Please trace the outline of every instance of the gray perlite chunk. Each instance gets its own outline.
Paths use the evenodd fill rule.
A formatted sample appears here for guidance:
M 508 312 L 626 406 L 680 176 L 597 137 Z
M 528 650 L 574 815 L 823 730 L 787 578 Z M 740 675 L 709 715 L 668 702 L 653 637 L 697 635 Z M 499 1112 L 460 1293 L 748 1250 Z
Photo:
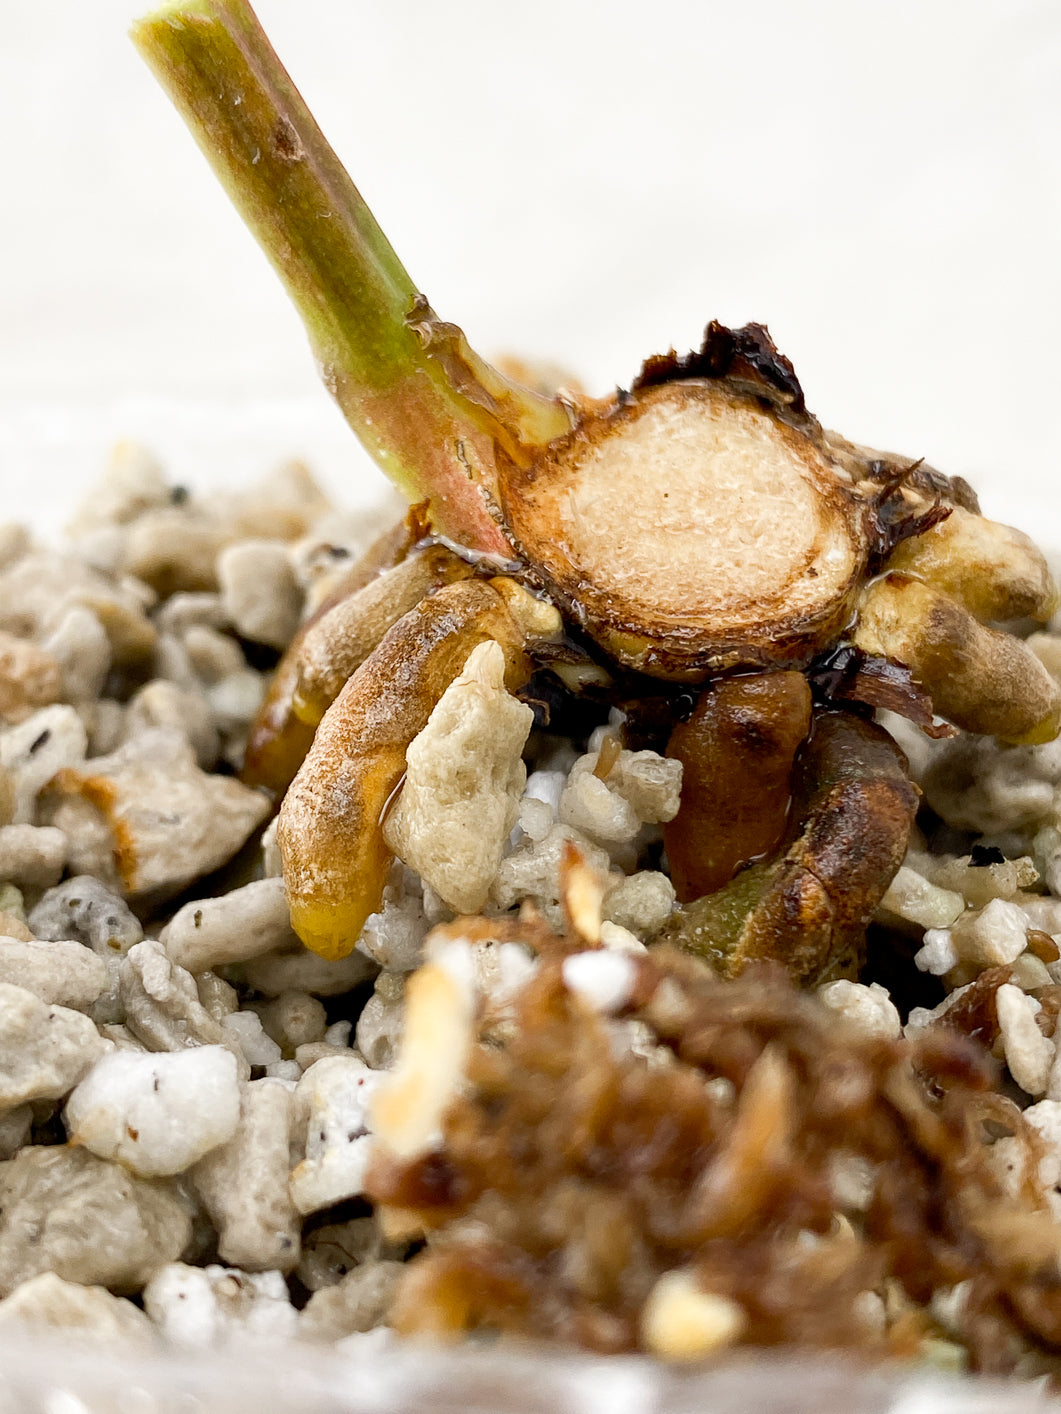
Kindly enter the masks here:
M 98 1284 L 89 1286 L 65 1280 L 52 1272 L 44 1272 L 21 1283 L 0 1305 L 0 1332 L 10 1327 L 28 1326 L 58 1330 L 67 1338 L 109 1344 L 127 1342 L 150 1343 L 155 1335 L 150 1320 L 127 1298 L 115 1296 Z
M 250 1073 L 236 1042 L 202 1005 L 193 976 L 170 960 L 159 942 L 146 940 L 134 946 L 120 966 L 120 993 L 128 1029 L 151 1051 L 178 1051 L 193 1046 L 224 1045 L 237 1054 L 243 1079 Z
M 108 969 L 102 960 L 78 941 L 26 941 L 0 935 L 0 983 L 21 987 L 31 992 L 43 1002 L 81 1011 L 88 1009 L 106 989 L 109 981 Z
M 276 540 L 249 540 L 229 546 L 218 558 L 217 567 L 223 606 L 242 637 L 280 649 L 286 646 L 298 626 L 302 597 L 284 542 Z
M 192 1184 L 219 1232 L 218 1254 L 224 1261 L 247 1271 L 292 1270 L 299 1260 L 301 1221 L 288 1192 L 294 1101 L 291 1091 L 283 1083 L 265 1078 L 243 1086 L 239 1125 L 234 1137 L 198 1162 L 191 1174 Z
M 75 1086 L 106 1050 L 106 1046 L 91 1020 L 80 1013 L 60 1006 L 48 1005 L 23 987 L 0 984 L 0 1114 L 32 1100 L 61 1098 Z
M 371 1330 L 384 1322 L 398 1283 L 405 1269 L 404 1263 L 396 1261 L 374 1261 L 354 1268 L 337 1284 L 325 1287 L 315 1292 L 300 1315 L 298 1325 L 298 1336 L 304 1340 L 327 1342 L 339 1339 L 347 1335 Z
M 28 824 L 11 824 L 0 827 L 0 880 L 16 884 L 21 888 L 47 888 L 57 883 L 62 874 L 67 854 L 67 841 L 63 832 L 53 827 L 39 827 Z
M 64 703 L 42 708 L 16 726 L 0 732 L 0 763 L 14 785 L 15 801 L 11 824 L 35 824 L 38 795 L 47 782 L 61 769 L 75 766 L 84 760 L 88 740 L 86 730 L 75 708 Z
M 106 631 L 116 661 L 123 664 L 142 661 L 153 651 L 156 633 L 143 611 L 152 596 L 145 586 L 126 579 L 117 581 L 70 554 L 43 550 L 30 552 L 0 574 L 0 629 L 22 636 L 44 637 L 55 629 L 73 605 L 82 605 L 94 611 Z
M 243 966 L 243 974 L 249 986 L 268 997 L 278 996 L 287 991 L 304 991 L 320 997 L 341 995 L 376 975 L 379 965 L 356 950 L 336 961 L 323 958 L 300 946 L 296 950 L 274 952 L 252 960 Z
M 26 1104 L 0 1115 L 0 1163 L 13 1157 L 29 1137 L 33 1120 L 33 1106 Z
M 194 748 L 198 764 L 206 771 L 216 762 L 220 746 L 219 736 L 213 721 L 210 706 L 203 692 L 196 687 L 184 686 L 162 679 L 154 679 L 138 691 L 129 702 L 124 724 L 124 739 L 131 739 L 151 729 L 173 728 L 182 732 Z
M 207 774 L 199 769 L 191 745 L 182 733 L 169 729 L 147 730 L 108 756 L 86 762 L 83 769 L 62 771 L 49 785 L 51 822 L 64 829 L 71 841 L 71 866 L 96 875 L 131 896 L 165 897 L 228 861 L 270 811 L 266 797 L 229 777 Z
M 438 701 L 423 731 L 407 746 L 405 782 L 396 802 L 388 812 L 383 826 L 385 841 L 397 857 L 410 866 L 458 913 L 477 913 L 485 904 L 509 834 L 516 822 L 527 771 L 521 757 L 533 719 L 533 711 L 508 693 L 504 686 L 505 658 L 500 645 L 488 639 L 472 650 L 460 674 Z
M 266 1031 L 281 1047 L 291 1053 L 301 1046 L 322 1041 L 327 1028 L 326 1010 L 318 999 L 300 991 L 288 991 L 269 1002 L 256 1006 Z
M 62 674 L 62 699 L 72 703 L 91 701 L 100 695 L 113 659 L 109 638 L 97 614 L 83 605 L 72 605 L 41 646 L 57 660 Z
M 36 938 L 53 941 L 79 940 L 101 956 L 109 954 L 123 955 L 143 938 L 143 927 L 124 901 L 91 875 L 81 875 L 67 880 L 44 894 L 29 916 L 29 925 Z
M 119 1166 L 67 1145 L 27 1148 L 0 1170 L 0 1298 L 8 1296 L 21 1282 L 50 1270 L 67 1281 L 104 1286 L 118 1293 L 137 1292 L 157 1268 L 180 1257 L 190 1239 L 193 1225 L 185 1204 L 170 1184 L 136 1179 Z
M 296 946 L 297 940 L 291 928 L 288 907 L 282 879 L 271 878 L 255 881 L 221 896 L 194 901 L 181 908 L 158 936 L 173 962 L 195 973 L 257 957 L 285 946 Z
M 62 668 L 55 656 L 31 641 L 0 630 L 0 722 L 18 723 L 39 707 L 55 702 L 62 694 Z

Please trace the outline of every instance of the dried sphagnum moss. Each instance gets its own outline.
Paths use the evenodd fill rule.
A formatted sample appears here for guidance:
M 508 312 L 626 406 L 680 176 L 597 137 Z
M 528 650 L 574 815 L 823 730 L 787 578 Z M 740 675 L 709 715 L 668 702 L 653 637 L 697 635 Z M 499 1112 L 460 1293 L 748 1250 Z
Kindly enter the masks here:
M 595 1013 L 564 984 L 563 957 L 585 946 L 528 921 L 521 936 L 541 954 L 541 967 L 514 1002 L 515 1026 L 471 1050 L 463 1092 L 444 1115 L 441 1144 L 407 1163 L 379 1154 L 368 1187 L 385 1212 L 424 1225 L 429 1245 L 407 1268 L 391 1316 L 398 1330 L 451 1337 L 484 1327 L 614 1351 L 648 1348 L 667 1355 L 703 1355 L 732 1339 L 756 1345 L 793 1344 L 910 1356 L 935 1334 L 959 1339 L 977 1371 L 1032 1369 L 1046 1348 L 1061 1345 L 1060 1236 L 1032 1164 L 1016 1190 L 1008 1192 L 991 1157 L 993 1143 L 1007 1134 L 1034 1157 L 1038 1143 L 1015 1105 L 997 1095 L 997 1071 L 981 1049 L 955 1029 L 932 1026 L 911 1042 L 861 1033 L 768 967 L 722 982 L 705 964 L 662 945 L 631 961 L 637 980 L 618 1021 Z M 659 1316 L 662 1298 L 675 1323 L 691 1322 L 681 1349 L 670 1349 Z M 941 1291 L 959 1288 L 947 1333 L 935 1313 Z M 639 1024 L 639 1054 L 620 1043 L 631 1022 Z

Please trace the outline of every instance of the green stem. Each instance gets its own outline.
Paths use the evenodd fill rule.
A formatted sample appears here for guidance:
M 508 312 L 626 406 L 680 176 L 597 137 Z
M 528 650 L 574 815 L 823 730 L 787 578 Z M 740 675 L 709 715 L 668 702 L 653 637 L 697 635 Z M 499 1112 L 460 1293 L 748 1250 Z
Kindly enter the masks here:
M 133 27 L 133 40 L 180 112 L 246 222 L 274 266 L 303 319 L 323 379 L 358 436 L 380 466 L 412 501 L 429 499 L 436 528 L 473 548 L 504 554 L 511 548 L 490 512 L 496 498 L 497 448 L 519 462 L 531 459 L 535 451 L 571 428 L 567 408 L 508 380 L 472 353 L 457 328 L 439 322 L 415 287 L 274 52 L 246 0 L 172 0 Z

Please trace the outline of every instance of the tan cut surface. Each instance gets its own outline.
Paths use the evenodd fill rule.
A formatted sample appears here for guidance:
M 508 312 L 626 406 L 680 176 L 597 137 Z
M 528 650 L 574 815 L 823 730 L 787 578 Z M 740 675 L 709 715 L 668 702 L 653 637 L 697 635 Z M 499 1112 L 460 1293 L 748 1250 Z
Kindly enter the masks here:
M 613 415 L 588 424 L 524 478 L 516 471 L 508 481 L 505 509 L 518 543 L 579 617 L 633 665 L 672 676 L 667 662 L 654 662 L 652 646 L 688 665 L 730 661 L 739 641 L 750 645 L 750 662 L 783 657 L 832 630 L 865 560 L 862 508 L 818 446 L 752 400 L 710 382 L 684 382 L 646 390 Z

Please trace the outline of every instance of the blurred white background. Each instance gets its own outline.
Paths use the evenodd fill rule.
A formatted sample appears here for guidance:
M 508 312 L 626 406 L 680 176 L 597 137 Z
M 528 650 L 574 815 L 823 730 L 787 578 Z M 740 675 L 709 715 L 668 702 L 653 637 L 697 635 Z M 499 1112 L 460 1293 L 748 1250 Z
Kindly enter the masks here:
M 286 64 L 415 279 L 443 317 L 458 320 L 481 351 L 559 358 L 597 392 L 630 379 L 644 354 L 697 343 L 707 319 L 764 321 L 795 364 L 814 412 L 848 435 L 966 474 L 984 491 L 985 508 L 1061 546 L 1061 423 L 1056 410 L 1061 354 L 1061 7 L 1056 0 L 807 0 L 610 2 L 547 0 L 522 8 L 484 0 L 259 0 L 258 12 Z M 189 136 L 124 36 L 136 0 L 0 0 L 0 86 L 5 104 L 4 185 L 0 208 L 0 474 L 4 512 L 57 526 L 118 435 L 133 435 L 153 445 L 179 479 L 248 478 L 284 455 L 301 452 L 346 500 L 374 495 L 375 475 L 318 385 L 296 317 Z

